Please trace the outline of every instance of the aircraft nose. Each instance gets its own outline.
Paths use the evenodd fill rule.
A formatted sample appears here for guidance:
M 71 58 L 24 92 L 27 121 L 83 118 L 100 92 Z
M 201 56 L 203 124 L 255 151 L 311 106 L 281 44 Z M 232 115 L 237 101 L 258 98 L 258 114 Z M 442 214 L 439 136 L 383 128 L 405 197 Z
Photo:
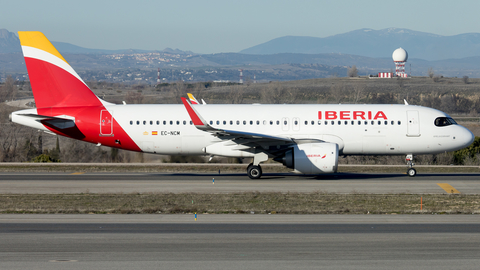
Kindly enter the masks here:
M 462 129 L 459 133 L 456 139 L 458 139 L 458 143 L 460 144 L 463 149 L 463 147 L 467 147 L 471 144 L 472 144 L 475 138 L 475 137 L 472 132 L 468 129 L 464 127 L 462 127 Z

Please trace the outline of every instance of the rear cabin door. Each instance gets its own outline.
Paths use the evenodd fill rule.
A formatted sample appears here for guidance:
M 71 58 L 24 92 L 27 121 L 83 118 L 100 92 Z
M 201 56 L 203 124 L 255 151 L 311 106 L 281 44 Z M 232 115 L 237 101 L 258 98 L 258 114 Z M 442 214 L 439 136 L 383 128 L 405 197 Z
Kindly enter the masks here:
M 103 110 L 101 111 L 100 120 L 100 135 L 103 136 L 113 136 L 113 119 L 112 114 L 113 116 L 113 111 Z

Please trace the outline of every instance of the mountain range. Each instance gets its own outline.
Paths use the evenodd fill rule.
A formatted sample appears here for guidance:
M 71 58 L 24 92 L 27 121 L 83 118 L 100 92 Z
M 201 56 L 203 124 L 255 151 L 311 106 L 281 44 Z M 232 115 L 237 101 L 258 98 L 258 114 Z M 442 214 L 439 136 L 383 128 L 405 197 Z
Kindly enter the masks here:
M 243 50 L 239 53 L 252 54 L 304 53 L 309 54 L 334 53 L 350 54 L 371 57 L 390 57 L 395 49 L 401 47 L 408 51 L 409 57 L 417 58 L 432 61 L 456 58 L 462 58 L 476 56 L 480 56 L 480 33 L 469 33 L 450 36 L 444 36 L 410 30 L 399 28 L 389 28 L 381 30 L 362 29 L 323 38 L 316 37 L 290 36 L 280 37 L 258 45 Z
M 52 43 L 57 49 L 60 53 L 73 54 L 108 54 L 129 53 L 127 54 L 136 53 L 142 53 L 149 52 L 149 50 L 129 49 L 114 50 L 98 49 L 91 49 L 78 46 L 69 43 L 63 42 L 58 42 L 52 41 Z M 0 29 L 0 53 L 10 53 L 21 52 L 21 48 L 19 39 L 14 33 L 9 31 L 5 29 Z M 193 52 L 188 51 L 184 51 L 176 49 L 166 48 L 160 52 L 179 54 L 193 54 Z
M 72 65 L 82 70 L 113 70 L 121 68 L 155 69 L 159 68 L 230 67 L 235 69 L 241 66 L 276 66 L 288 64 L 311 64 L 320 65 L 326 69 L 332 70 L 336 67 L 346 68 L 355 64 L 361 75 L 394 70 L 391 54 L 397 47 L 402 47 L 408 51 L 409 55 L 407 66 L 407 72 L 414 76 L 426 76 L 429 68 L 433 68 L 436 74 L 453 77 L 460 76 L 480 77 L 480 34 L 475 33 L 452 36 L 443 36 L 397 28 L 390 28 L 382 30 L 362 29 L 325 38 L 288 36 L 275 39 L 265 43 L 243 50 L 239 53 L 196 54 L 168 48 L 162 51 L 154 51 L 168 54 L 183 55 L 179 58 L 173 57 L 168 61 L 139 60 L 132 54 L 151 52 L 143 50 L 111 50 L 89 49 L 62 42 L 51 42 L 65 56 Z M 25 72 L 25 68 L 18 37 L 13 33 L 5 29 L 0 30 L 0 72 Z M 131 55 L 120 60 L 110 60 L 109 54 L 120 54 Z

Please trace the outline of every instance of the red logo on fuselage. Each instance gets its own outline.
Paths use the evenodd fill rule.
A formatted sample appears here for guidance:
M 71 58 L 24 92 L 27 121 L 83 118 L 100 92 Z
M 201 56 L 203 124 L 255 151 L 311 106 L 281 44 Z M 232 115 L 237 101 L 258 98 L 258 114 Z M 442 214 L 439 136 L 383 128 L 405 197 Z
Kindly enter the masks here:
M 383 119 L 387 120 L 387 117 L 383 111 L 371 112 L 373 111 L 318 111 L 318 119 L 333 120 L 339 119 L 340 120 L 372 120 Z

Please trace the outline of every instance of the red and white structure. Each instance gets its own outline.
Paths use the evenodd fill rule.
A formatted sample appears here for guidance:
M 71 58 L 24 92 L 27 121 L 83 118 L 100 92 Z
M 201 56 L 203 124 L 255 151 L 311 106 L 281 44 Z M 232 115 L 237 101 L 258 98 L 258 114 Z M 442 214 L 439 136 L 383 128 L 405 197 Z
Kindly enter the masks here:
M 396 67 L 396 70 L 395 75 L 398 77 L 407 77 L 407 73 L 405 71 L 405 64 L 408 58 L 408 53 L 402 48 L 398 48 L 393 52 L 392 57 Z
M 393 73 L 391 72 L 379 72 L 378 75 L 379 78 L 391 78 L 393 77 Z

